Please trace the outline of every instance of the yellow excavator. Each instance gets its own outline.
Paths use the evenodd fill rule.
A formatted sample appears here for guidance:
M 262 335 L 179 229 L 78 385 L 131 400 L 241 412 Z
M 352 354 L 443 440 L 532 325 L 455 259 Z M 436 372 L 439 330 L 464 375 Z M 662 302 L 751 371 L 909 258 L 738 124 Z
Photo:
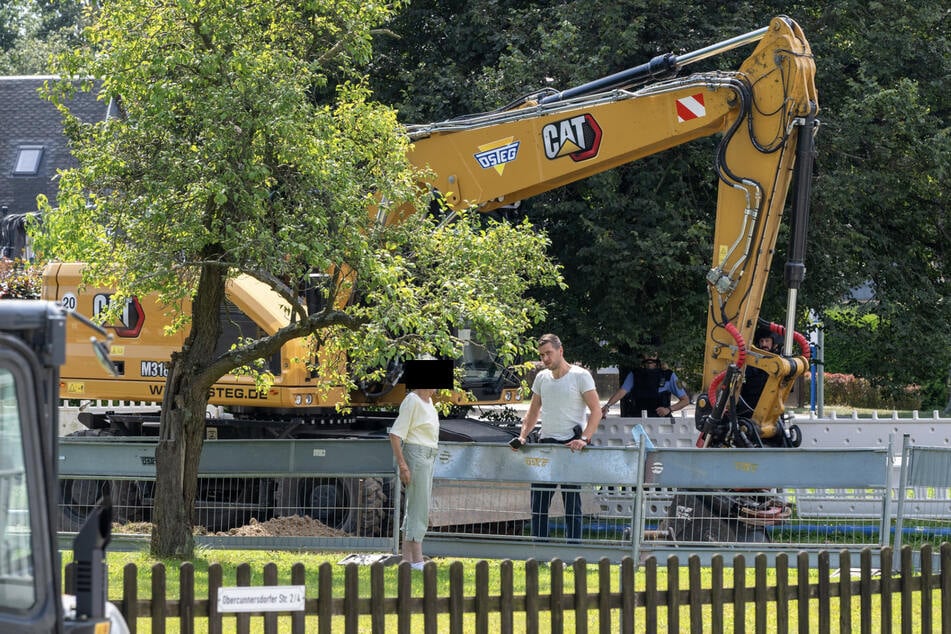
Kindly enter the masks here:
M 432 190 L 453 210 L 473 206 L 486 212 L 705 136 L 722 135 L 714 160 L 719 183 L 712 263 L 706 276 L 709 304 L 703 380 L 707 392 L 698 399 L 698 425 L 701 446 L 797 446 L 801 439 L 797 428 L 784 426 L 784 404 L 797 378 L 807 372 L 809 348 L 805 338 L 794 331 L 797 295 L 804 273 L 804 253 L 818 108 L 814 57 L 800 27 L 790 17 L 775 17 L 768 26 L 685 55 L 663 54 L 640 66 L 562 92 L 550 91 L 534 94 L 505 109 L 409 128 L 413 163 L 433 170 Z M 792 210 L 791 242 L 784 276 L 789 290 L 786 324 L 767 324 L 776 334 L 790 333 L 780 353 L 747 345 L 758 325 L 760 308 L 790 183 L 795 182 Z M 754 41 L 759 44 L 738 70 L 677 75 L 685 66 Z M 762 370 L 769 376 L 749 416 L 737 416 L 745 365 Z

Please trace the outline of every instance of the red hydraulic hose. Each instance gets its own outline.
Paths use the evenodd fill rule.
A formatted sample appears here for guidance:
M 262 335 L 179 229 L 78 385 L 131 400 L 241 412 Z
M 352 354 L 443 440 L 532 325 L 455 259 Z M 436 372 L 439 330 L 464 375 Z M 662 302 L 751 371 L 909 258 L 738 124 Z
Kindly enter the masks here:
M 735 366 L 742 368 L 745 363 L 746 353 L 746 346 L 745 341 L 738 329 L 732 323 L 727 322 L 723 328 L 733 337 L 738 349 Z M 724 370 L 715 377 L 711 383 L 707 392 L 709 401 L 712 404 L 718 400 L 716 395 L 721 383 L 727 374 L 727 370 Z M 698 448 L 705 448 L 709 442 L 709 438 L 706 433 L 701 433 L 695 443 Z
M 801 355 L 808 360 L 811 356 L 811 348 L 808 341 L 805 336 L 794 330 L 793 335 L 794 340 L 799 347 L 801 352 Z M 779 324 L 770 322 L 770 327 L 772 333 L 782 336 L 785 336 L 785 327 Z
M 742 368 L 745 363 L 746 351 L 745 341 L 737 328 L 732 323 L 727 322 L 724 328 L 734 339 L 737 345 L 738 349 L 736 364 L 738 368 Z M 726 375 L 726 369 L 716 376 L 710 385 L 708 392 L 708 396 L 714 403 L 716 393 L 719 388 L 720 384 Z

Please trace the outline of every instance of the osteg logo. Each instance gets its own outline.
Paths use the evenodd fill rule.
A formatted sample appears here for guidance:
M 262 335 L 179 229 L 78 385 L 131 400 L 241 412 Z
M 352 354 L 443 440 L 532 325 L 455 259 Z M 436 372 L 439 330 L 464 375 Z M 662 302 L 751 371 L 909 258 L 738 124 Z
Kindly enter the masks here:
M 576 162 L 587 160 L 597 156 L 601 142 L 602 130 L 591 114 L 583 114 L 577 116 L 548 124 L 542 129 L 542 137 L 545 153 L 548 159 L 553 160 L 560 157 L 569 156 Z
M 484 169 L 494 168 L 498 174 L 502 174 L 506 164 L 516 159 L 520 143 L 519 141 L 515 141 L 513 136 L 483 145 L 478 146 L 479 152 L 474 155 L 480 166 Z

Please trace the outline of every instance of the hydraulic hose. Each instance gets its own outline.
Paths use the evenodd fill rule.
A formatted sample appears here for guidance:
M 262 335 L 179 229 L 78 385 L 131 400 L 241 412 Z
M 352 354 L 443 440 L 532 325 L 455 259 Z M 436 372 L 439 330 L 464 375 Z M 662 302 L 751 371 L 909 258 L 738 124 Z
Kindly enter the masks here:
M 739 331 L 731 322 L 726 322 L 724 328 L 733 338 L 737 345 L 738 349 L 735 365 L 739 369 L 743 367 L 745 363 L 746 353 L 746 344 L 742 335 Z M 727 370 L 724 370 L 715 377 L 711 383 L 709 388 L 708 393 L 712 400 L 716 400 L 715 396 L 720 385 L 727 374 Z

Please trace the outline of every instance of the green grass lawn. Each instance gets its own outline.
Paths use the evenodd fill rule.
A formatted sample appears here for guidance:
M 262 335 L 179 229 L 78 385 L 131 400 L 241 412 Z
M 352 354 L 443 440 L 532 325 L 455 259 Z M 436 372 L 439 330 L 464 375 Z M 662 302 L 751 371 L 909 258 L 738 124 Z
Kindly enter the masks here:
M 196 582 L 195 595 L 200 600 L 208 598 L 207 573 L 209 565 L 216 563 L 222 565 L 224 585 L 235 585 L 235 570 L 243 563 L 250 564 L 253 585 L 263 583 L 263 569 L 266 563 L 275 563 L 279 572 L 278 585 L 290 585 L 290 569 L 297 562 L 304 564 L 306 571 L 306 595 L 309 600 L 317 597 L 318 567 L 328 563 L 333 569 L 333 594 L 336 599 L 344 596 L 344 566 L 337 564 L 348 554 L 334 553 L 205 550 L 198 553 L 193 561 Z M 110 599 L 117 602 L 121 597 L 123 567 L 132 563 L 138 568 L 138 591 L 140 600 L 151 596 L 151 567 L 160 561 L 150 557 L 147 552 L 113 552 L 108 554 Z M 457 561 L 463 566 L 466 598 L 475 596 L 477 559 L 437 559 L 437 594 L 442 597 L 449 596 L 449 565 Z M 167 598 L 176 599 L 179 592 L 179 560 L 166 560 Z M 501 562 L 489 560 L 487 567 L 490 596 L 499 595 Z M 524 562 L 516 561 L 513 566 L 514 593 L 517 598 L 525 593 Z M 368 598 L 370 591 L 370 566 L 357 566 L 359 594 Z M 397 589 L 397 566 L 387 566 L 385 574 L 385 592 L 387 597 L 395 597 Z M 544 563 L 540 566 L 539 592 L 543 597 L 550 592 L 551 567 Z M 592 563 L 586 567 L 588 594 L 595 594 L 598 587 L 598 564 Z M 892 600 L 893 628 L 901 632 L 901 596 L 895 593 Z M 753 605 L 748 603 L 743 615 L 746 631 L 756 631 L 757 616 Z M 839 631 L 840 613 L 839 599 L 833 599 L 829 616 L 833 632 Z M 748 560 L 745 583 L 750 599 L 756 582 L 752 559 Z M 575 571 L 569 566 L 564 569 L 564 587 L 567 594 L 574 593 Z M 858 598 L 853 598 L 850 611 L 852 628 L 857 631 L 860 623 L 860 607 Z M 915 624 L 921 624 L 920 593 L 914 593 L 911 618 Z M 768 631 L 776 631 L 776 606 L 772 603 L 765 614 Z M 412 586 L 413 597 L 423 596 L 423 575 L 414 572 Z M 590 610 L 586 618 L 589 631 L 598 631 L 600 626 L 598 611 Z M 872 602 L 874 628 L 880 627 L 881 597 L 873 597 Z M 667 631 L 670 616 L 664 607 L 658 610 L 658 631 Z M 789 602 L 790 631 L 798 631 L 797 603 Z M 679 611 L 680 631 L 688 631 L 690 620 L 689 608 L 684 607 Z M 733 631 L 734 609 L 727 605 L 723 615 L 726 631 Z M 662 561 L 659 566 L 658 587 L 662 592 L 667 589 L 667 572 Z M 635 580 L 635 590 L 644 590 L 646 581 L 645 568 L 639 567 Z M 932 596 L 935 622 L 940 623 L 940 595 L 936 592 Z M 617 566 L 612 566 L 611 592 L 618 592 L 620 580 Z M 574 612 L 565 612 L 565 631 L 575 631 Z M 733 569 L 728 567 L 723 572 L 725 588 L 733 588 Z M 711 569 L 703 569 L 701 577 L 702 588 L 711 588 Z M 644 631 L 644 609 L 639 607 L 635 614 L 638 631 Z M 475 616 L 466 615 L 465 632 L 476 632 Z M 704 631 L 712 621 L 712 610 L 707 605 L 703 609 Z M 253 617 L 250 631 L 263 633 L 263 624 L 259 617 Z M 334 617 L 333 632 L 343 632 L 345 627 L 342 617 Z M 620 617 L 616 609 L 611 616 L 611 631 L 618 630 Z M 687 568 L 679 572 L 679 587 L 687 589 Z M 515 631 L 521 631 L 526 625 L 522 614 L 515 616 Z M 152 631 L 149 619 L 139 619 L 139 631 Z M 412 628 L 415 632 L 422 628 L 422 615 L 414 615 Z M 168 619 L 168 632 L 180 632 L 177 619 Z M 766 586 L 775 586 L 775 570 L 768 569 Z M 542 614 L 542 631 L 549 631 L 550 620 L 548 612 Z M 813 599 L 810 606 L 811 620 L 817 617 L 818 603 Z M 234 618 L 225 618 L 225 631 L 234 631 Z M 440 631 L 448 631 L 448 617 L 440 616 Z M 387 631 L 396 630 L 396 617 L 388 617 Z M 498 615 L 491 618 L 490 631 L 498 631 Z M 308 631 L 316 630 L 316 617 L 308 617 Z M 200 618 L 196 622 L 199 633 L 206 631 L 206 622 Z M 368 617 L 361 620 L 361 631 L 368 630 L 370 621 Z M 796 586 L 796 571 L 791 569 L 789 585 Z M 811 583 L 817 583 L 818 573 L 812 569 L 809 574 Z M 71 558 L 71 553 L 63 552 L 64 563 Z

